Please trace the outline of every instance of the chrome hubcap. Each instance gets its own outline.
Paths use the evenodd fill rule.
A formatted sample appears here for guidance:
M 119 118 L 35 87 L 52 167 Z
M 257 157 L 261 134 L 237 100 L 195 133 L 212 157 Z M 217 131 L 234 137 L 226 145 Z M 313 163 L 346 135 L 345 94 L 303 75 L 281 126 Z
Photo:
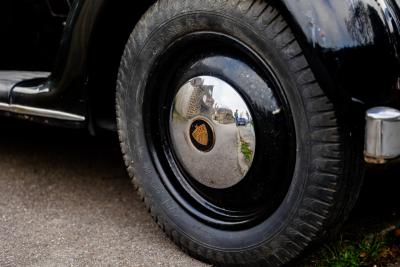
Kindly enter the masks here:
M 244 100 L 234 88 L 224 81 L 218 78 L 210 76 L 199 76 L 188 81 L 180 88 L 175 97 L 171 112 L 170 125 L 170 130 L 173 147 L 178 160 L 186 172 L 201 184 L 216 189 L 226 189 L 239 183 L 247 174 L 253 162 L 256 146 L 256 139 L 252 116 L 249 108 Z

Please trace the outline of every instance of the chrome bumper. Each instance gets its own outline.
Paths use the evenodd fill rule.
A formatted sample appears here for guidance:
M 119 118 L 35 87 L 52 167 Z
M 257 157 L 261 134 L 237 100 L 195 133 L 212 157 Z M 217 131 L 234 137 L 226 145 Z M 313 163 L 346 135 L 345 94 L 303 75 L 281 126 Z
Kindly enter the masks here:
M 366 124 L 365 147 L 364 155 L 366 162 L 374 164 L 385 164 L 388 160 L 396 158 L 400 156 L 400 111 L 392 108 L 384 107 L 376 107 L 367 111 L 366 116 Z

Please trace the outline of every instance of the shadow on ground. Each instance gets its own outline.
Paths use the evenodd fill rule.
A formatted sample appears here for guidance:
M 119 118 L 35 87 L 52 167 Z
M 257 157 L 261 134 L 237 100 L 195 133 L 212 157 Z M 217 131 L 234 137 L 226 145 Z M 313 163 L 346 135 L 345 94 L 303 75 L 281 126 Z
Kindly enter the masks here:
M 367 169 L 365 180 L 359 199 L 344 229 L 345 230 L 364 231 L 369 232 L 378 231 L 386 226 L 391 226 L 400 223 L 400 162 L 394 162 L 385 166 L 380 166 Z
M 54 128 L 5 119 L 0 119 L 0 144 L 0 266 L 17 265 L 41 266 L 46 265 L 114 265 L 147 266 L 204 266 L 185 255 L 166 239 L 163 234 L 153 222 L 134 193 L 122 162 L 117 137 L 112 134 L 106 134 L 99 137 L 91 137 L 85 131 Z M 357 205 L 344 229 L 346 233 L 367 233 L 377 231 L 400 221 L 400 164 L 392 164 L 387 166 L 369 170 Z

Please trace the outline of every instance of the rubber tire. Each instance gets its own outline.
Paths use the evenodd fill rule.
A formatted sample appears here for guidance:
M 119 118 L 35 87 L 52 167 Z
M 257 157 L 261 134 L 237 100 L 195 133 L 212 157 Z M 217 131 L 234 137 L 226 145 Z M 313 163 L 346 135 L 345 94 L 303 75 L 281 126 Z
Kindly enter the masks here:
M 228 1 L 220 0 L 161 0 L 152 6 L 139 22 L 131 35 L 122 58 L 117 85 L 117 114 L 118 128 L 123 155 L 130 175 L 140 195 L 155 221 L 172 241 L 189 254 L 200 260 L 217 265 L 281 266 L 295 258 L 307 247 L 341 224 L 348 214 L 358 195 L 362 178 L 356 153 L 353 153 L 350 130 L 341 123 L 337 111 L 317 82 L 291 30 L 277 9 L 269 1 L 237 0 Z M 158 174 L 146 143 L 142 112 L 143 98 L 150 69 L 171 41 L 186 33 L 204 29 L 220 31 L 234 36 L 259 53 L 262 58 L 269 62 L 284 79 L 283 84 L 288 96 L 296 126 L 299 154 L 292 184 L 285 200 L 274 215 L 252 228 L 234 232 L 219 230 L 196 220 L 178 204 L 165 188 Z

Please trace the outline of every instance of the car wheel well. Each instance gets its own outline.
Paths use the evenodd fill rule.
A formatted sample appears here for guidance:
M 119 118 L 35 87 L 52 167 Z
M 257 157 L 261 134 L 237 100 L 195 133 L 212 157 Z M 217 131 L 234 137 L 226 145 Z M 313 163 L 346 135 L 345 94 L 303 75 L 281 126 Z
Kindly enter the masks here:
M 103 12 L 99 17 L 97 23 L 97 27 L 91 39 L 89 53 L 88 75 L 87 86 L 88 89 L 87 94 L 90 119 L 90 129 L 94 132 L 98 129 L 115 129 L 115 91 L 119 65 L 128 38 L 136 24 L 145 12 L 155 1 L 108 1 L 104 3 L 105 7 Z

